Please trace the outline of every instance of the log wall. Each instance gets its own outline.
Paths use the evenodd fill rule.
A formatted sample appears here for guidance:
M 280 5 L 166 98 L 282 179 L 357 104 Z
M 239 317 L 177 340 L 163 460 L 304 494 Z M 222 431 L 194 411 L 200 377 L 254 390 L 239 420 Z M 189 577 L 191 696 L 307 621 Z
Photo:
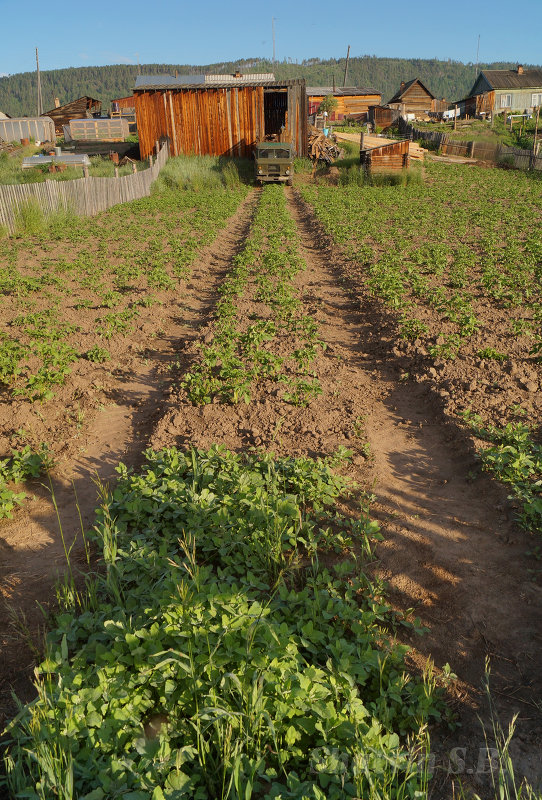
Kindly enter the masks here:
M 341 120 L 346 116 L 356 116 L 367 115 L 370 106 L 378 105 L 382 95 L 364 95 L 346 96 L 336 95 L 337 107 L 329 116 L 329 121 L 336 121 Z M 313 114 L 317 112 L 319 106 L 323 99 L 323 96 L 311 96 L 309 98 L 309 114 Z
M 391 170 L 399 170 L 410 167 L 409 150 L 409 140 L 403 140 L 394 142 L 390 144 L 385 144 L 379 147 L 365 149 L 360 151 L 360 163 L 368 172 L 379 172 Z

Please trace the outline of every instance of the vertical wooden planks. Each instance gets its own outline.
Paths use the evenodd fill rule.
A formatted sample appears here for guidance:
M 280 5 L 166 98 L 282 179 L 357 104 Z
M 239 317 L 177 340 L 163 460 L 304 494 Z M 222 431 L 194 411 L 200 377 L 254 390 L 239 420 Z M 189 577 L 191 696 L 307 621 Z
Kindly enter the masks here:
M 6 227 L 10 233 L 15 230 L 18 211 L 27 203 L 33 199 L 37 202 L 46 217 L 61 209 L 69 210 L 78 216 L 94 215 L 118 203 L 141 198 L 149 194 L 151 186 L 169 157 L 167 145 L 163 145 L 152 167 L 144 171 L 117 178 L 85 178 L 68 181 L 58 181 L 48 180 L 42 183 L 14 185 L 0 185 L 0 224 Z

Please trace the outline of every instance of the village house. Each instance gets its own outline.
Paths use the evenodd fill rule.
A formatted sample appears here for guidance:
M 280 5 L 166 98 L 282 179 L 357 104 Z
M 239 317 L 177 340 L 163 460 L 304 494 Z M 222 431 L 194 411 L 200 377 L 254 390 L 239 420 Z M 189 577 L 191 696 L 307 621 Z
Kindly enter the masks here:
M 154 150 L 155 142 L 168 138 L 171 156 L 186 153 L 251 157 L 255 143 L 269 136 L 292 143 L 298 155 L 307 155 L 307 101 L 304 79 L 276 81 L 273 74 L 234 74 L 170 76 L 166 75 L 137 76 L 134 92 L 141 158 L 147 158 Z
M 403 115 L 414 114 L 416 117 L 426 115 L 432 112 L 437 112 L 446 110 L 449 107 L 445 100 L 438 100 L 424 84 L 417 77 L 407 82 L 401 82 L 400 88 L 387 104 L 389 108 L 399 110 Z
M 61 106 L 58 98 L 55 98 L 55 107 L 49 111 L 45 112 L 41 116 L 46 116 L 50 118 L 54 121 L 56 133 L 63 135 L 63 125 L 69 125 L 70 121 L 75 119 L 90 118 L 101 111 L 102 102 L 88 96 L 84 96 Z
M 525 70 L 521 64 L 514 69 L 500 70 L 482 70 L 476 80 L 468 96 L 457 103 L 460 116 L 488 116 L 499 113 L 515 111 L 521 113 L 530 112 L 538 106 L 542 106 L 542 69 Z
M 345 117 L 354 118 L 361 122 L 366 122 L 369 107 L 373 105 L 379 105 L 381 101 L 381 93 L 374 89 L 363 87 L 307 87 L 307 95 L 309 107 L 309 115 L 316 114 L 319 106 L 325 96 L 333 96 L 337 101 L 337 108 L 329 114 L 329 121 L 342 121 Z

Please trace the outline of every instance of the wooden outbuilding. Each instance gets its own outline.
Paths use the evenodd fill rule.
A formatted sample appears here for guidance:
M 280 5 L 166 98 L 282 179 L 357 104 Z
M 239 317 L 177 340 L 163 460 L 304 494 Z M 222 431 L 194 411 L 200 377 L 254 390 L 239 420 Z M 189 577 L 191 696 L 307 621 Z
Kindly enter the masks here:
M 379 106 L 370 106 L 368 116 L 368 120 L 372 125 L 374 130 L 379 129 L 382 131 L 394 126 L 397 122 L 401 114 L 397 108 L 391 108 L 388 106 Z
M 448 105 L 445 100 L 438 100 L 422 82 L 418 77 L 407 82 L 401 82 L 400 88 L 387 104 L 388 107 L 397 108 L 403 114 L 413 114 L 420 116 L 432 112 L 443 111 L 447 109 Z
M 187 154 L 241 156 L 246 157 L 251 155 L 256 142 L 270 135 L 292 143 L 298 155 L 305 156 L 307 152 L 307 103 L 304 79 L 276 81 L 273 74 L 237 74 L 231 75 L 208 75 L 172 76 L 166 75 L 138 76 L 134 92 L 141 158 L 147 158 L 153 151 L 156 141 L 169 138 L 171 155 Z
M 111 111 L 110 113 L 111 117 L 119 116 L 122 117 L 135 117 L 135 99 L 133 95 L 115 99 L 111 101 Z
M 69 124 L 72 119 L 91 118 L 94 114 L 98 114 L 101 110 L 102 105 L 100 101 L 88 96 L 83 96 L 64 105 L 56 104 L 54 108 L 41 115 L 49 117 L 54 121 L 56 133 L 63 135 L 63 126 Z
M 410 143 L 408 140 L 404 140 L 393 142 L 388 142 L 380 146 L 374 147 L 364 147 L 364 136 L 362 134 L 360 146 L 360 163 L 367 173 L 392 171 L 397 170 L 408 169 L 410 165 L 410 152 L 409 147 Z
M 307 87 L 307 94 L 309 106 L 309 115 L 316 114 L 319 106 L 325 96 L 333 96 L 337 101 L 337 108 L 327 117 L 331 121 L 341 121 L 346 117 L 355 118 L 362 122 L 366 121 L 369 107 L 373 105 L 379 105 L 381 101 L 381 93 L 375 89 L 364 87 L 343 87 L 339 88 L 329 87 Z

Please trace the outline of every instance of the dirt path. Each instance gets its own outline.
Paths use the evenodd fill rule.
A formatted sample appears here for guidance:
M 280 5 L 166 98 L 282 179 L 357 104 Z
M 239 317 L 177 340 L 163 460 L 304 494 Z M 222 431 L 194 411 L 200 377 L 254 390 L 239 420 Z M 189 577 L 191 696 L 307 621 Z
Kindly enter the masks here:
M 512 749 L 518 774 L 524 773 L 534 782 L 542 778 L 540 747 L 542 739 L 542 716 L 536 704 L 542 689 L 540 654 L 542 643 L 542 620 L 539 612 L 542 588 L 530 581 L 527 551 L 533 544 L 506 516 L 506 493 L 487 477 L 469 478 L 476 465 L 471 446 L 459 428 L 444 418 L 436 395 L 417 384 L 399 382 L 401 368 L 386 337 L 382 319 L 371 300 L 356 291 L 361 302 L 354 311 L 351 299 L 337 287 L 341 277 L 337 255 L 319 244 L 322 240 L 311 214 L 301 201 L 293 200 L 291 207 L 302 237 L 305 261 L 318 277 L 315 291 L 328 317 L 319 321 L 324 338 L 340 346 L 350 364 L 363 400 L 364 425 L 374 458 L 372 479 L 378 500 L 373 510 L 381 522 L 385 540 L 379 549 L 378 573 L 389 583 L 392 599 L 401 610 L 413 608 L 429 632 L 411 642 L 415 646 L 414 659 L 420 667 L 430 656 L 439 667 L 448 662 L 460 681 L 454 686 L 455 704 L 462 726 L 459 732 L 443 736 L 439 748 L 466 747 L 468 760 L 475 770 L 483 740 L 475 710 L 487 719 L 486 708 L 480 691 L 486 655 L 491 658 L 491 683 L 496 703 L 506 725 L 516 711 L 521 717 Z
M 65 572 L 66 562 L 59 521 L 67 548 L 73 546 L 71 561 L 75 567 L 85 567 L 85 558 L 81 528 L 87 529 L 92 524 L 98 500 L 96 480 L 107 483 L 113 479 L 118 461 L 136 466 L 149 443 L 150 436 L 167 403 L 170 379 L 168 365 L 178 357 L 179 350 L 196 337 L 216 298 L 216 288 L 247 233 L 257 197 L 253 191 L 212 244 L 202 251 L 195 264 L 184 296 L 179 299 L 177 318 L 161 339 L 152 339 L 153 347 L 145 353 L 145 358 L 136 361 L 136 371 L 129 373 L 117 364 L 117 376 L 109 392 L 110 401 L 79 434 L 78 455 L 57 465 L 51 474 L 51 483 L 58 512 L 58 517 L 51 499 L 51 489 L 37 481 L 27 490 L 38 498 L 18 512 L 13 521 L 4 522 L 0 528 L 0 613 L 3 623 L 0 627 L 0 731 L 4 720 L 15 710 L 10 697 L 13 689 L 22 700 L 30 699 L 33 692 L 30 682 L 37 649 L 42 649 L 45 619 L 37 604 L 47 609 L 54 602 L 54 585 L 58 575 Z

